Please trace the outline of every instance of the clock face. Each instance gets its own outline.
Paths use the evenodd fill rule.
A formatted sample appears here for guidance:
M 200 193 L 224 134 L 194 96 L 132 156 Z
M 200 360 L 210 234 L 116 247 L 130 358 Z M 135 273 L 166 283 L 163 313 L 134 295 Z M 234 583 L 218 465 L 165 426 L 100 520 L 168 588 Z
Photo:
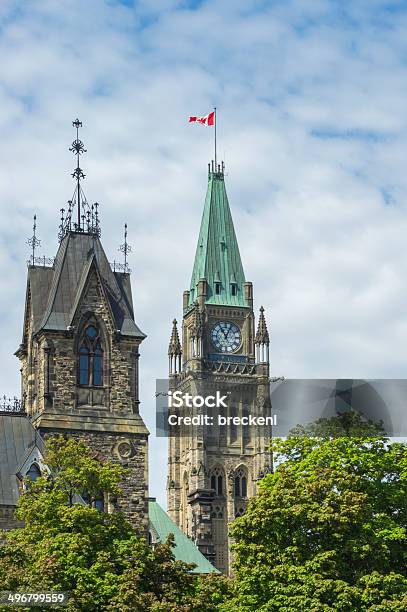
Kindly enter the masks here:
M 214 325 L 211 334 L 212 343 L 218 351 L 224 353 L 231 353 L 237 350 L 241 343 L 241 334 L 238 326 L 230 322 L 221 321 Z

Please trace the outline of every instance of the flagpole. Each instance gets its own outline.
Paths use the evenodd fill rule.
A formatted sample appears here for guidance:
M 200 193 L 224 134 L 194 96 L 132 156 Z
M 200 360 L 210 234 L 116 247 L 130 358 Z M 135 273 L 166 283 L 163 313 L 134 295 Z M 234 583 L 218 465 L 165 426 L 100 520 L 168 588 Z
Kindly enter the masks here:
M 215 154 L 215 172 L 217 172 L 217 124 L 216 107 L 214 107 L 214 120 L 215 118 L 214 125 L 215 129 L 214 132 L 214 136 Z

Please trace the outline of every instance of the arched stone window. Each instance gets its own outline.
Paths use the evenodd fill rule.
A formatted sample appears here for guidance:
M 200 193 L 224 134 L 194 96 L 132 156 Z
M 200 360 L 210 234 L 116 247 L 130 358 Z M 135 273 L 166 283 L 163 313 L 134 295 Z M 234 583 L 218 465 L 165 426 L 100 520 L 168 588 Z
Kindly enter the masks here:
M 245 468 L 241 467 L 235 472 L 234 483 L 234 493 L 235 497 L 246 498 L 247 496 L 247 472 Z
M 224 495 L 224 481 L 223 472 L 220 467 L 215 467 L 210 474 L 210 487 L 216 492 L 216 496 L 220 496 Z
M 99 328 L 93 322 L 85 327 L 79 343 L 78 368 L 78 381 L 81 386 L 103 386 L 103 350 Z

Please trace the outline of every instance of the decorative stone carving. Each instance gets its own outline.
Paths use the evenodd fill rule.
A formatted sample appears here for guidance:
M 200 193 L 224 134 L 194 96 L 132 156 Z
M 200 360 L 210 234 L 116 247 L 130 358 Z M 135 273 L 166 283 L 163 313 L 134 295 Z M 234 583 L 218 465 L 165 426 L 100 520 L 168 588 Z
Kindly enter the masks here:
M 130 441 L 128 440 L 122 440 L 124 441 L 119 441 L 119 442 L 116 447 L 116 451 L 119 456 L 119 458 L 123 459 L 127 459 L 131 458 L 134 454 L 134 449 Z

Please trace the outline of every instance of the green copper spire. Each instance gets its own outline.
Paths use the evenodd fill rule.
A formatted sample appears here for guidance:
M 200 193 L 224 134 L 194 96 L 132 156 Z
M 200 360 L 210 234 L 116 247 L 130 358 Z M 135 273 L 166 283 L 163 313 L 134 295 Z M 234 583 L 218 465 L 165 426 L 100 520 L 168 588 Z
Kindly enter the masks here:
M 193 304 L 197 297 L 197 285 L 200 280 L 205 279 L 207 283 L 206 303 L 233 306 L 247 306 L 244 294 L 244 288 L 245 278 L 232 218 L 225 187 L 223 165 L 215 170 L 213 162 L 209 172 L 207 191 L 194 264 L 190 288 L 189 305 Z

